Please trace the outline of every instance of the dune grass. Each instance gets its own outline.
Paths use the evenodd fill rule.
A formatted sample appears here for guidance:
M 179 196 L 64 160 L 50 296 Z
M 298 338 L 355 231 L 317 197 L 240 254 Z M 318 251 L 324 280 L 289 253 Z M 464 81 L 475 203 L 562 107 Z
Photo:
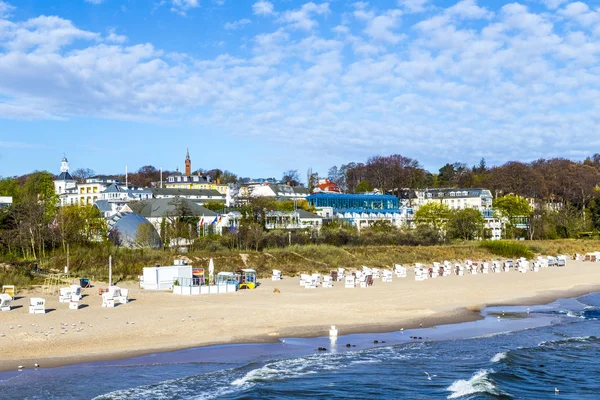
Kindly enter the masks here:
M 186 258 L 191 265 L 207 267 L 210 257 L 214 260 L 216 272 L 225 271 L 233 271 L 240 268 L 254 268 L 260 278 L 269 277 L 273 269 L 277 269 L 287 276 L 297 276 L 302 273 L 326 273 L 339 267 L 350 269 L 359 268 L 364 265 L 369 267 L 390 268 L 396 263 L 410 265 L 417 262 L 430 263 L 437 261 L 489 260 L 500 257 L 504 258 L 531 257 L 535 255 L 551 255 L 581 253 L 600 249 L 600 240 L 579 239 L 579 240 L 528 241 L 521 242 L 511 241 L 463 242 L 447 245 L 429 246 L 336 246 L 323 244 L 313 245 L 296 245 L 288 247 L 268 248 L 258 252 L 252 251 L 232 251 L 221 249 L 214 251 L 204 249 L 182 254 L 171 251 L 145 249 L 141 250 L 120 249 L 106 246 L 71 248 L 69 261 L 71 276 L 106 281 L 108 277 L 108 257 L 113 256 L 113 275 L 115 280 L 135 280 L 142 272 L 143 267 L 157 265 L 172 265 L 175 258 Z M 43 278 L 32 273 L 27 261 L 11 260 L 0 266 L 0 284 L 14 284 L 23 287 L 43 283 Z M 40 262 L 40 268 L 49 271 L 62 272 L 67 260 L 63 252 L 55 252 L 52 256 Z

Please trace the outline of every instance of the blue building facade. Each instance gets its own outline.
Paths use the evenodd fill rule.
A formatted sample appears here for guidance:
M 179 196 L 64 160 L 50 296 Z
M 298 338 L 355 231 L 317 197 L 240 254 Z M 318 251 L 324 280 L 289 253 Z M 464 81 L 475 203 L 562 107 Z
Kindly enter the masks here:
M 395 211 L 399 211 L 399 199 L 391 195 L 369 194 L 337 194 L 319 193 L 311 195 L 306 198 L 309 204 L 317 208 L 331 207 L 335 211 L 341 212 L 354 211 L 360 212 Z

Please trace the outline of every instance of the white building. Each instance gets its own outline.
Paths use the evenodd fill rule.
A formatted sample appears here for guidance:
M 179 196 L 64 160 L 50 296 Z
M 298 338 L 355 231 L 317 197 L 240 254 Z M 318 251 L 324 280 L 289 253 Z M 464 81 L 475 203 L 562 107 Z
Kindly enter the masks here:
M 0 209 L 9 207 L 12 205 L 13 201 L 13 200 L 12 196 L 0 196 Z

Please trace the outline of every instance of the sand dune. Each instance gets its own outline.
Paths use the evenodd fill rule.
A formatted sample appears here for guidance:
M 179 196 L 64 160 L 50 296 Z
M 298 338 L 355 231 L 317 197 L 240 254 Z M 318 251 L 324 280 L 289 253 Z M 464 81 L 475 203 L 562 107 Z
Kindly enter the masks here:
M 544 268 L 540 272 L 523 274 L 513 271 L 507 273 L 441 277 L 420 282 L 414 281 L 412 269 L 406 279 L 394 278 L 392 283 L 375 282 L 375 286 L 364 289 L 345 289 L 340 281 L 331 289 L 304 289 L 299 286 L 299 278 L 285 278 L 277 283 L 265 279 L 257 290 L 217 295 L 179 296 L 164 292 L 149 292 L 138 289 L 135 284 L 121 285 L 130 288 L 130 297 L 135 301 L 110 309 L 102 308 L 97 288 L 105 286 L 97 282 L 95 288 L 84 290 L 83 309 L 69 310 L 68 304 L 58 303 L 58 296 L 46 297 L 48 313 L 44 315 L 28 315 L 28 297 L 40 293 L 22 294 L 12 305 L 20 308 L 0 313 L 0 370 L 16 369 L 18 365 L 33 366 L 34 361 L 46 367 L 96 360 L 122 358 L 146 353 L 222 343 L 269 341 L 282 337 L 326 335 L 330 325 L 337 325 L 341 335 L 349 333 L 387 331 L 419 326 L 429 326 L 478 318 L 477 310 L 491 304 L 539 304 L 561 297 L 570 297 L 600 289 L 600 264 L 571 261 L 566 268 Z M 276 286 L 282 293 L 272 293 Z

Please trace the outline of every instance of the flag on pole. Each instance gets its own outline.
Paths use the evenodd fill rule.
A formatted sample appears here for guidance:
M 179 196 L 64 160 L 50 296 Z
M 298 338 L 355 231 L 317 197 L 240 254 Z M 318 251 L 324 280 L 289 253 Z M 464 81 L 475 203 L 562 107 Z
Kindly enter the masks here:
M 212 225 L 216 223 L 217 223 L 218 219 L 218 216 L 215 216 L 215 219 L 211 222 L 211 226 Z
M 202 217 L 200 221 L 200 226 L 203 226 L 204 224 L 204 217 Z

